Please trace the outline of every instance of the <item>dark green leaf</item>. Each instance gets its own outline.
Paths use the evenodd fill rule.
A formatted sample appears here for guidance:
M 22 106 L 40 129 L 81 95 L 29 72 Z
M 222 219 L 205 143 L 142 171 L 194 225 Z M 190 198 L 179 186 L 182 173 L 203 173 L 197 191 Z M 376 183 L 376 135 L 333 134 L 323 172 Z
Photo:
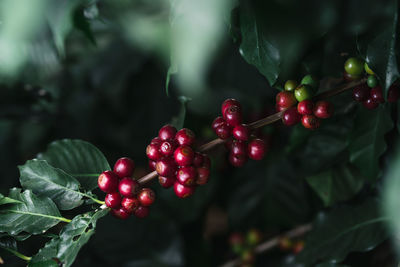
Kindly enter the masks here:
M 387 148 L 384 137 L 387 132 L 393 128 L 393 123 L 390 116 L 390 110 L 388 105 L 381 105 L 375 110 L 371 111 L 364 108 L 359 109 L 355 122 L 354 129 L 350 137 L 349 146 L 350 156 L 350 160 L 355 166 L 359 168 L 363 176 L 372 182 L 376 180 L 379 173 L 379 157 L 385 152 Z
M 15 239 L 9 236 L 1 236 L 0 234 L 0 248 L 2 248 L 8 251 L 8 250 L 12 250 L 16 251 L 17 249 L 17 244 Z
M 41 266 L 48 262 L 54 261 L 61 262 L 65 266 L 71 266 L 80 250 L 89 240 L 92 235 L 94 234 L 97 220 L 108 214 L 109 210 L 105 208 L 105 210 L 96 211 L 87 213 L 74 217 L 72 221 L 64 227 L 60 233 L 59 237 L 54 238 L 46 243 L 45 247 L 41 249 L 32 259 L 28 266 Z
M 16 200 L 8 197 L 3 196 L 5 195 L 0 194 L 0 205 L 10 204 L 15 203 L 23 203 L 21 202 Z
M 351 206 L 344 206 L 333 210 L 328 213 L 320 213 L 314 222 L 312 231 L 306 237 L 304 250 L 298 256 L 297 260 L 307 266 L 313 266 L 314 263 L 322 260 L 327 261 L 342 262 L 350 252 L 359 251 L 357 252 L 367 251 L 372 249 L 383 241 L 389 237 L 383 222 L 388 218 L 381 217 L 379 211 L 380 203 L 374 199 L 368 199 L 362 204 Z
M 45 160 L 29 160 L 23 165 L 19 166 L 20 174 L 20 182 L 23 188 L 32 190 L 35 194 L 49 197 L 54 201 L 60 210 L 67 210 L 72 209 L 82 204 L 82 196 L 79 191 L 79 183 L 77 180 L 60 169 L 52 167 Z
M 33 234 L 38 234 L 47 230 L 61 221 L 66 221 L 65 218 L 60 217 L 59 211 L 54 203 L 51 199 L 44 196 L 40 197 L 33 194 L 30 190 L 25 190 L 22 194 L 20 189 L 14 188 L 10 190 L 9 197 L 18 201 L 23 202 L 23 204 L 13 204 L 0 206 L 0 232 L 6 232 L 12 235 L 16 235 L 22 232 L 25 232 Z
M 110 170 L 110 167 L 105 157 L 96 147 L 89 143 L 81 140 L 75 140 L 66 139 L 57 141 L 50 144 L 46 152 L 38 155 L 38 159 L 45 159 L 48 163 L 54 167 L 59 168 L 78 179 L 84 189 L 91 190 L 97 187 L 97 178 L 100 173 L 106 170 Z
M 331 206 L 337 202 L 344 201 L 349 199 L 357 193 L 362 187 L 364 183 L 364 179 L 360 176 L 358 170 L 349 164 L 344 164 L 339 166 L 335 166 L 331 169 L 322 172 L 316 175 L 311 176 L 306 178 L 306 179 L 309 184 L 314 190 L 322 200 L 325 206 Z

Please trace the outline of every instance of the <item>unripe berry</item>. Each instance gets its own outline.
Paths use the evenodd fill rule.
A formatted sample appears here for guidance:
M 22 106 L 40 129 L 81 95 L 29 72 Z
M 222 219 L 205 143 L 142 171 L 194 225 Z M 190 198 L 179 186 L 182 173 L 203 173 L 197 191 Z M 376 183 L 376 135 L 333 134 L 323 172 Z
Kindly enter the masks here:
M 224 140 L 230 137 L 231 135 L 231 127 L 226 123 L 224 123 L 222 124 L 216 128 L 215 132 L 219 138 Z
M 224 117 L 224 115 L 227 109 L 231 107 L 232 106 L 236 106 L 240 108 L 238 109 L 241 109 L 241 105 L 239 101 L 235 99 L 231 98 L 232 99 L 227 99 L 222 103 L 221 108 L 221 113 Z
M 195 139 L 195 134 L 190 129 L 184 128 L 180 130 L 179 130 L 175 136 L 175 140 L 177 141 L 179 145 L 186 145 L 190 146 L 194 143 Z
M 123 208 L 121 207 L 117 209 L 113 209 L 110 211 L 113 216 L 120 219 L 124 220 L 128 218 L 132 214 Z
M 114 173 L 118 175 L 121 178 L 126 177 L 130 177 L 134 174 L 133 173 L 135 166 L 134 162 L 132 159 L 125 157 L 118 159 L 115 164 L 113 169 Z
M 175 183 L 176 179 L 175 177 L 168 177 L 160 176 L 158 177 L 160 185 L 164 188 L 170 188 Z
M 174 158 L 176 163 L 180 166 L 187 166 L 192 164 L 194 157 L 194 153 L 191 147 L 184 145 L 186 146 L 181 146 L 176 149 L 174 153 Z
M 112 193 L 108 193 L 105 198 L 105 202 L 106 206 L 111 208 L 116 209 L 120 207 L 122 198 L 120 194 L 118 192 L 114 192 Z
M 397 101 L 398 100 L 400 95 L 399 88 L 398 84 L 395 83 L 391 85 L 388 91 L 387 100 L 389 103 L 393 103 Z
M 288 109 L 283 113 L 282 122 L 287 126 L 291 126 L 296 124 L 300 122 L 301 118 L 301 116 L 298 112 L 296 107 L 293 107 Z
M 288 108 L 294 106 L 297 102 L 297 101 L 293 93 L 293 92 L 284 91 L 279 93 L 276 96 L 276 105 L 280 107 L 281 108 Z
M 134 215 L 139 218 L 143 218 L 148 216 L 149 212 L 149 208 L 144 206 L 140 206 L 134 211 Z
M 135 180 L 129 177 L 126 177 L 120 180 L 118 188 L 119 188 L 119 192 L 120 192 L 122 196 L 127 197 L 133 197 L 139 189 L 140 186 L 138 182 Z
M 285 251 L 286 251 L 292 248 L 293 245 L 291 240 L 287 237 L 284 236 L 279 239 L 279 245 L 278 245 L 280 249 L 280 250 Z
M 247 126 L 243 124 L 242 124 L 235 126 L 232 132 L 234 138 L 238 140 L 247 141 L 249 137 L 249 130 Z
M 294 91 L 294 90 L 297 86 L 298 85 L 297 81 L 293 80 L 289 80 L 285 82 L 284 89 L 287 91 Z
M 157 160 L 161 158 L 162 156 L 162 154 L 159 149 L 159 145 L 157 144 L 151 143 L 147 146 L 146 150 L 146 154 L 149 159 L 153 160 Z
M 326 101 L 319 101 L 315 104 L 314 111 L 315 112 L 313 112 L 316 117 L 324 119 L 332 116 L 334 110 L 333 106 L 330 102 Z
M 247 154 L 247 147 L 246 142 L 237 140 L 234 140 L 231 145 L 231 146 L 230 150 L 232 155 L 236 156 L 245 155 Z
M 377 86 L 373 88 L 372 88 L 370 92 L 370 95 L 373 100 L 378 103 L 384 103 L 384 99 L 382 90 L 381 86 Z
M 242 167 L 247 161 L 247 155 L 235 155 L 232 153 L 230 153 L 229 158 L 229 162 L 230 162 L 232 166 L 237 167 Z
M 314 104 L 312 100 L 308 99 L 309 100 L 305 100 L 298 103 L 297 108 L 298 113 L 302 115 L 309 115 L 313 114 L 314 106 Z
M 316 117 L 313 115 L 303 115 L 301 121 L 302 124 L 305 128 L 313 130 L 318 128 L 320 125 L 320 120 Z
M 182 184 L 186 186 L 191 186 L 195 184 L 196 183 L 197 173 L 196 169 L 192 166 L 186 166 L 179 169 L 176 176 L 177 180 Z
M 345 71 L 349 74 L 354 76 L 358 76 L 362 74 L 363 70 L 363 64 L 364 64 L 363 60 L 353 57 L 348 59 L 347 60 L 344 65 Z
M 175 182 L 174 187 L 174 191 L 176 195 L 180 198 L 185 198 L 191 196 L 194 192 L 195 191 L 195 187 L 191 187 L 183 185 L 178 182 Z
M 175 140 L 168 140 L 170 141 L 165 141 L 161 143 L 159 150 L 164 156 L 169 156 L 173 154 L 177 146 Z
M 175 175 L 177 168 L 175 161 L 171 158 L 166 158 L 158 161 L 156 165 L 156 169 L 157 173 L 161 176 L 171 177 L 171 176 Z
M 202 154 L 198 152 L 195 152 L 194 158 L 193 161 L 193 165 L 196 167 L 201 167 L 203 165 L 204 159 Z
M 110 171 L 103 171 L 98 178 L 98 185 L 100 189 L 104 192 L 109 193 L 117 191 L 119 178 L 114 172 Z
M 205 167 L 201 167 L 197 168 L 197 174 L 198 174 L 196 182 L 199 185 L 203 185 L 207 183 L 209 179 L 210 173 L 210 169 Z
M 368 75 L 367 81 L 367 85 L 371 88 L 376 87 L 378 85 L 378 81 L 376 77 L 372 75 L 370 75 L 369 77 Z
M 153 204 L 155 200 L 155 194 L 153 190 L 149 188 L 144 188 L 138 193 L 138 197 L 137 197 L 142 207 L 143 206 L 149 206 Z
M 241 255 L 241 259 L 243 263 L 251 264 L 254 263 L 255 259 L 255 256 L 253 251 L 249 250 L 244 250 L 246 251 L 243 251 Z
M 177 131 L 176 128 L 169 124 L 164 126 L 159 130 L 159 137 L 160 139 L 166 141 L 164 140 L 174 139 L 175 136 Z
M 313 88 L 308 85 L 300 85 L 300 86 L 296 88 L 294 94 L 297 101 L 300 102 L 307 99 L 311 99 L 313 95 Z
M 368 99 L 370 95 L 370 90 L 366 84 L 362 84 L 358 86 L 356 86 L 353 90 L 353 98 L 355 101 L 362 102 Z
M 236 253 L 240 253 L 243 251 L 244 239 L 243 235 L 241 233 L 235 232 L 236 233 L 232 233 L 229 238 L 229 244 L 231 245 L 232 251 Z
M 225 111 L 224 118 L 228 125 L 232 126 L 233 127 L 240 124 L 242 121 L 242 113 L 240 107 L 235 105 L 232 105 Z
M 369 98 L 363 102 L 364 107 L 366 107 L 366 108 L 371 110 L 376 108 L 377 106 L 378 108 L 379 103 L 375 102 L 371 97 Z
M 246 240 L 247 242 L 250 246 L 254 246 L 261 242 L 262 238 L 262 234 L 259 230 L 255 229 L 250 229 L 247 234 L 246 236 Z
M 313 90 L 315 93 L 318 90 L 319 82 L 317 78 L 314 76 L 309 74 L 305 76 L 304 76 L 301 82 L 302 85 L 306 85 L 310 86 Z
M 122 199 L 121 204 L 122 208 L 123 208 L 127 211 L 131 213 L 138 207 L 139 207 L 140 203 L 137 199 L 133 197 L 131 198 L 126 198 L 126 197 Z
M 375 74 L 372 70 L 372 68 L 371 70 L 366 62 L 364 64 L 364 68 L 367 74 L 374 75 Z
M 248 157 L 254 160 L 261 160 L 264 156 L 266 151 L 266 147 L 265 142 L 261 139 L 253 139 L 248 145 Z
M 226 124 L 226 122 L 222 117 L 219 117 L 215 118 L 212 124 L 212 128 L 215 132 L 216 130 L 220 125 L 225 124 Z

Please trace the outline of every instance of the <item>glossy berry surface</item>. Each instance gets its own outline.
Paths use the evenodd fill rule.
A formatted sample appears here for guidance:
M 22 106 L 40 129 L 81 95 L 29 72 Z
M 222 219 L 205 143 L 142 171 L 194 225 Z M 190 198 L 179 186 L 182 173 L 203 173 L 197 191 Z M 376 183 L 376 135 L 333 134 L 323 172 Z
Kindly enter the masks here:
M 216 117 L 212 123 L 212 128 L 215 132 L 217 128 L 223 124 L 226 124 L 225 120 L 221 117 L 217 117 L 217 119 Z
M 224 117 L 225 115 L 226 110 L 232 106 L 236 106 L 240 108 L 238 109 L 241 109 L 241 105 L 239 101 L 235 99 L 232 98 L 228 99 L 227 99 L 222 103 L 221 108 L 221 113 Z
M 156 170 L 156 165 L 157 161 L 151 160 L 150 159 L 148 163 L 149 165 L 149 169 L 152 171 Z
M 195 189 L 195 187 L 191 187 L 183 185 L 178 182 L 175 182 L 174 187 L 174 191 L 177 197 L 178 196 L 180 198 L 185 198 L 190 196 L 194 193 Z
M 156 165 L 156 169 L 157 173 L 161 176 L 171 177 L 171 176 L 175 175 L 177 168 L 176 164 L 174 160 L 170 158 L 166 158 L 158 161 Z
M 384 99 L 382 89 L 380 86 L 375 86 L 377 87 L 372 88 L 370 92 L 370 95 L 373 100 L 378 103 L 384 103 Z
M 200 167 L 198 168 L 197 169 L 197 175 L 196 183 L 199 185 L 203 185 L 207 183 L 209 179 L 210 173 L 210 169 L 205 167 Z
M 187 146 L 180 146 L 175 150 L 174 155 L 175 162 L 180 166 L 184 166 L 191 165 L 194 159 L 194 153 L 191 147 Z
M 266 146 L 265 142 L 261 139 L 253 139 L 248 145 L 248 157 L 254 160 L 260 160 L 264 157 L 266 150 Z
M 376 77 L 374 75 L 370 75 L 369 77 L 368 75 L 367 81 L 367 85 L 371 88 L 376 87 L 378 85 L 378 81 Z
M 288 108 L 294 106 L 297 102 L 293 92 L 284 91 L 279 93 L 276 96 L 276 105 L 280 107 L 281 108 Z
M 294 90 L 298 85 L 297 81 L 293 80 L 289 80 L 285 82 L 284 89 L 287 91 L 294 91 Z
M 135 180 L 129 177 L 126 177 L 120 180 L 118 188 L 121 195 L 125 197 L 133 197 L 136 193 L 138 190 L 140 186 L 138 182 Z
M 98 178 L 98 187 L 104 192 L 109 193 L 117 191 L 118 186 L 119 178 L 114 172 L 110 171 L 103 171 Z
M 195 167 L 199 167 L 203 166 L 204 159 L 203 154 L 199 153 L 200 152 L 195 152 L 194 158 L 193 160 L 193 164 Z
M 131 197 L 133 198 L 123 198 L 121 202 L 121 207 L 125 209 L 127 211 L 131 213 L 138 207 L 139 207 L 140 203 L 137 198 Z
M 377 106 L 378 108 L 379 103 L 375 102 L 372 98 L 369 98 L 363 102 L 364 107 L 366 107 L 366 108 L 371 110 L 376 108 Z
M 316 116 L 312 115 L 303 115 L 301 121 L 302 124 L 305 128 L 313 130 L 313 129 L 317 129 L 320 125 L 320 121 Z
M 245 155 L 235 155 L 232 153 L 230 153 L 229 157 L 229 161 L 232 166 L 237 167 L 242 167 L 247 161 L 247 156 Z
M 156 137 L 152 139 L 150 143 L 150 144 L 154 144 L 159 145 L 164 141 L 162 140 L 158 137 Z
M 348 59 L 347 59 L 344 65 L 345 71 L 349 74 L 354 76 L 358 76 L 362 74 L 364 67 L 364 61 L 358 58 L 353 57 Z
M 389 103 L 393 103 L 397 101 L 398 100 L 400 96 L 400 92 L 399 87 L 397 84 L 393 84 L 389 89 L 388 91 L 387 100 Z
M 148 216 L 149 212 L 149 208 L 145 206 L 140 206 L 134 211 L 134 215 L 139 218 L 144 218 Z
M 120 207 L 122 198 L 120 194 L 118 192 L 114 192 L 112 193 L 108 193 L 105 198 L 105 202 L 106 206 L 112 208 L 116 209 Z
M 113 216 L 119 219 L 125 220 L 126 219 L 130 217 L 131 213 L 124 209 L 124 208 L 121 207 L 117 209 L 113 209 L 110 211 Z
M 309 99 L 311 99 L 313 95 L 313 88 L 308 85 L 300 85 L 300 86 L 296 88 L 294 94 L 297 101 L 300 102 Z
M 242 155 L 246 155 L 247 153 L 247 147 L 246 142 L 237 140 L 234 140 L 231 145 L 230 149 L 231 153 L 232 154 L 236 156 Z
M 192 146 L 195 140 L 195 134 L 190 129 L 184 128 L 183 128 L 176 133 L 175 138 L 179 145 L 185 145 Z
M 280 112 L 285 110 L 287 108 L 285 107 L 281 107 L 283 106 L 276 105 L 275 108 L 276 112 Z
M 163 188 L 170 188 L 175 183 L 176 179 L 175 177 L 168 177 L 160 176 L 158 177 L 159 183 Z
M 177 173 L 176 177 L 179 182 L 180 183 L 187 186 L 191 186 L 195 184 L 196 183 L 197 175 L 197 171 L 195 167 L 191 166 L 187 166 L 180 168 Z
M 330 102 L 326 101 L 318 101 L 315 105 L 314 110 L 313 112 L 316 117 L 325 119 L 331 117 L 333 114 L 334 110 L 333 106 Z
M 318 80 L 315 76 L 308 74 L 302 78 L 301 83 L 302 85 L 306 85 L 310 86 L 313 90 L 315 92 L 317 91 L 319 84 Z
M 238 140 L 247 141 L 249 137 L 249 130 L 247 126 L 243 124 L 241 124 L 236 126 L 235 126 L 232 131 L 232 134 L 234 138 Z
M 230 126 L 226 123 L 225 123 L 217 127 L 215 131 L 217 135 L 219 138 L 224 140 L 230 137 L 231 135 L 231 130 L 232 130 Z
M 301 118 L 301 114 L 299 114 L 296 107 L 293 107 L 288 109 L 283 113 L 282 122 L 287 126 L 291 126 L 296 124 L 300 122 Z
M 158 135 L 160 139 L 166 141 L 164 140 L 174 139 L 175 136 L 177 132 L 176 128 L 169 124 L 164 126 L 159 130 L 159 135 Z
M 233 127 L 240 124 L 242 121 L 242 113 L 240 107 L 235 105 L 233 105 L 226 109 L 224 116 L 225 121 L 231 126 Z
M 149 159 L 153 160 L 157 160 L 161 158 L 163 156 L 159 148 L 160 148 L 160 144 L 151 143 L 147 146 L 146 150 L 146 154 Z
M 302 115 L 309 115 L 313 114 L 314 106 L 314 104 L 312 100 L 308 99 L 309 100 L 305 100 L 298 103 L 297 108 L 298 113 Z
M 363 85 L 356 86 L 353 90 L 353 98 L 355 101 L 362 102 L 368 99 L 370 95 L 370 91 L 369 87 L 365 84 L 361 84 Z
M 163 141 L 160 146 L 159 149 L 160 152 L 165 156 L 169 156 L 173 154 L 177 145 L 175 141 L 173 140 L 169 140 L 167 141 Z
M 142 207 L 143 206 L 149 206 L 153 204 L 155 200 L 155 194 L 153 190 L 149 188 L 144 188 L 139 192 L 137 197 Z
M 127 177 L 132 177 L 135 166 L 134 162 L 132 159 L 125 157 L 118 159 L 115 164 L 113 169 L 114 173 L 118 175 L 120 178 Z

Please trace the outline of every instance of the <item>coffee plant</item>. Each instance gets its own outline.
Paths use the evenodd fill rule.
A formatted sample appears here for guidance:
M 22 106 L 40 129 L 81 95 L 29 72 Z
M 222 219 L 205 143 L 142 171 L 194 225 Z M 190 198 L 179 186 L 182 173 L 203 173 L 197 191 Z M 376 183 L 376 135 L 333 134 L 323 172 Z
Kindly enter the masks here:
M 0 166 L 0 264 L 15 266 L 292 266 L 340 267 L 345 266 L 398 266 L 400 253 L 400 157 L 399 136 L 400 132 L 399 5 L 397 0 L 370 1 L 344 0 L 273 1 L 193 0 L 156 1 L 88 0 L 81 1 L 41 0 L 5 0 L 0 3 Z

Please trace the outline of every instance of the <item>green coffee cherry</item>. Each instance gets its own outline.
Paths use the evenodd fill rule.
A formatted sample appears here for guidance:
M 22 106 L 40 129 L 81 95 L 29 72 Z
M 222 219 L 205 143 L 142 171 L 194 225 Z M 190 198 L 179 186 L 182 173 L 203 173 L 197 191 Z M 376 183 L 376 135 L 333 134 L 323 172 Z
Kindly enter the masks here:
M 311 99 L 313 96 L 313 88 L 308 85 L 301 85 L 295 89 L 295 94 L 294 92 L 295 98 L 296 98 L 298 102 L 300 102 L 304 100 Z
M 372 75 L 369 75 L 367 79 L 367 85 L 371 88 L 376 87 L 378 85 L 378 81 L 376 77 Z
M 319 84 L 319 82 L 317 78 L 314 76 L 309 74 L 305 76 L 304 76 L 302 80 L 301 79 L 301 84 L 303 85 L 307 85 L 311 86 L 314 90 L 314 92 L 316 92 L 318 88 Z
M 289 80 L 285 83 L 284 87 L 286 91 L 294 91 L 298 84 L 297 81 L 293 80 Z
M 367 73 L 371 75 L 372 75 L 376 74 L 371 70 L 366 62 L 364 64 L 364 68 L 366 72 Z
M 363 64 L 364 64 L 363 60 L 359 59 L 360 58 L 351 57 L 353 58 L 349 58 L 345 63 L 344 67 L 346 72 L 351 75 L 354 76 L 358 76 L 362 74 L 363 70 Z

